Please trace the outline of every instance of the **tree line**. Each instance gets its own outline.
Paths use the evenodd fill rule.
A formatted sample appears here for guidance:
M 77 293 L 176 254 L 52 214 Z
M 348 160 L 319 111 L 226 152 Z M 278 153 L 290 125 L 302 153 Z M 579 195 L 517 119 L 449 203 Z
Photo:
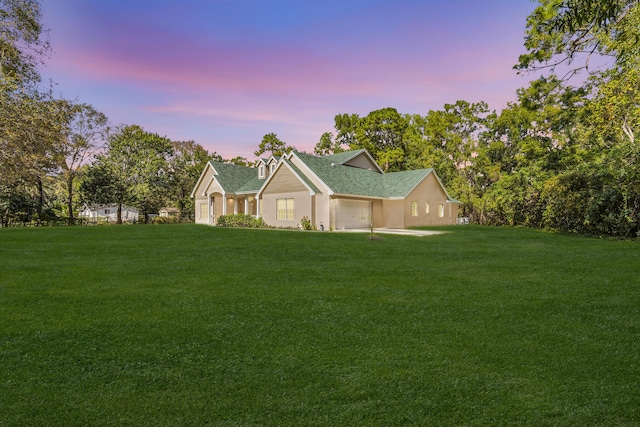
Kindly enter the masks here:
M 523 226 L 618 237 L 637 237 L 640 230 L 640 168 L 636 136 L 640 122 L 640 8 L 638 0 L 572 1 L 541 0 L 525 24 L 525 50 L 514 67 L 519 72 L 538 71 L 542 76 L 516 92 L 516 100 L 497 113 L 485 103 L 460 100 L 422 115 L 402 113 L 389 106 L 362 116 L 346 112 L 335 116 L 334 131 L 322 134 L 313 152 L 322 155 L 365 147 L 386 172 L 433 167 L 452 196 L 462 202 L 462 214 L 481 224 Z M 210 159 L 251 166 L 247 158 L 224 159 L 192 141 L 176 142 L 132 124 L 111 128 L 106 117 L 88 104 L 54 98 L 50 89 L 43 91 L 37 69 L 47 45 L 42 32 L 38 0 L 0 0 L 2 71 L 0 141 L 0 216 L 3 222 L 52 216 L 72 221 L 81 203 L 116 203 L 136 206 L 145 218 L 166 205 L 178 207 L 186 218 L 194 213 L 190 194 L 203 168 Z M 292 148 L 274 133 L 266 133 L 254 155 L 280 155 Z

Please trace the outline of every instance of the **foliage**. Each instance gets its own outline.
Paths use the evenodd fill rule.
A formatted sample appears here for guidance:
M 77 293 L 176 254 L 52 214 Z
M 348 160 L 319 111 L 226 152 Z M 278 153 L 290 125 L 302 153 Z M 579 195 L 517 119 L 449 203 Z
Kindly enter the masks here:
M 167 159 L 169 171 L 169 179 L 162 198 L 169 204 L 177 207 L 180 211 L 181 218 L 192 218 L 195 209 L 191 193 L 206 164 L 211 160 L 222 161 L 222 157 L 215 153 L 211 154 L 199 144 L 192 141 L 173 141 L 172 146 L 173 150 Z
M 74 184 L 81 167 L 100 149 L 109 131 L 107 117 L 102 113 L 94 109 L 91 105 L 85 104 L 70 105 L 71 111 L 69 117 L 68 129 L 61 147 L 61 160 L 62 176 L 66 184 L 67 212 L 69 224 L 74 222 Z
M 336 139 L 334 140 L 333 134 L 330 132 L 324 132 L 320 138 L 319 142 L 315 145 L 314 150 L 314 154 L 322 156 L 340 153 L 345 151 L 341 143 Z
M 273 156 L 279 157 L 286 153 L 290 149 L 285 142 L 279 139 L 275 133 L 269 133 L 265 134 L 259 146 L 258 150 L 254 152 L 255 157 L 259 157 L 263 154 L 269 152 Z
M 300 221 L 299 226 L 302 230 L 314 230 L 315 228 L 311 222 L 311 221 L 307 216 L 303 216 Z
M 469 226 L 446 228 L 447 234 L 420 238 L 390 235 L 374 246 L 360 236 L 348 233 L 297 233 L 274 230 L 247 230 L 179 224 L 159 227 L 68 227 L 0 230 L 0 305 L 0 357 L 0 414 L 5 425 L 304 425 L 419 425 L 438 426 L 461 425 L 637 425 L 640 421 L 638 311 L 639 246 L 634 242 L 579 238 L 525 229 Z
M 252 163 L 247 159 L 241 156 L 237 156 L 227 160 L 222 160 L 226 163 L 241 166 L 248 167 L 252 166 Z
M 243 214 L 230 214 L 228 215 L 221 215 L 217 217 L 216 221 L 216 225 L 220 227 L 231 227 L 254 228 L 269 228 L 262 218 L 257 218 L 251 215 Z
M 176 224 L 182 222 L 182 218 L 180 216 L 174 215 L 176 216 L 165 216 L 167 217 L 156 216 L 154 217 L 152 222 L 155 224 Z
M 518 65 L 514 68 L 525 70 L 546 67 L 554 68 L 563 63 L 570 64 L 582 55 L 586 56 L 584 65 L 578 68 L 588 68 L 591 55 L 595 54 L 613 57 L 619 65 L 637 63 L 640 41 L 640 2 L 636 0 L 604 0 L 600 1 L 584 0 L 540 0 L 540 4 L 528 18 L 526 30 L 525 46 L 528 52 L 520 56 Z
M 138 208 L 147 223 L 149 213 L 156 213 L 164 203 L 164 189 L 170 181 L 169 164 L 168 160 L 172 153 L 173 148 L 170 140 L 155 134 L 144 131 L 141 127 L 134 125 L 120 127 L 118 131 L 109 137 L 106 151 L 96 157 L 96 162 L 92 164 L 82 187 L 85 200 L 91 203 L 106 203 L 129 204 Z M 117 223 L 122 223 L 119 208 Z
M 49 49 L 48 41 L 43 35 L 41 7 L 38 0 L 0 0 L 0 86 L 5 90 L 14 90 L 39 81 L 40 77 L 37 68 L 43 56 Z

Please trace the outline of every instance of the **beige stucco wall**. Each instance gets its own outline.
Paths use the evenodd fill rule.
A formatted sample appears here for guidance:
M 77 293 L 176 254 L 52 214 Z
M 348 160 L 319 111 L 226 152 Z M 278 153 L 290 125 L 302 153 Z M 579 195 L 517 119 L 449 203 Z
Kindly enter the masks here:
M 208 199 L 204 197 L 196 197 L 194 201 L 195 207 L 195 224 L 208 224 L 208 210 L 207 203 Z M 204 206 L 206 210 L 204 216 L 201 215 L 202 211 L 201 206 Z
M 404 227 L 438 225 L 455 224 L 458 214 L 458 205 L 453 203 L 448 202 L 447 196 L 437 180 L 434 174 L 429 174 L 406 198 L 403 203 L 404 211 Z M 411 202 L 417 202 L 417 217 L 412 216 Z M 444 205 L 444 216 L 440 218 L 439 205 Z M 426 204 L 429 203 L 429 214 L 426 213 Z
M 314 197 L 314 210 L 313 225 L 318 229 L 320 229 L 320 224 L 323 225 L 325 230 L 329 230 L 331 227 L 330 204 L 330 196 L 326 193 L 321 193 L 323 194 L 316 193 Z
M 312 197 L 308 190 L 295 192 L 263 194 L 261 201 L 262 207 L 262 219 L 269 225 L 277 227 L 297 227 L 303 216 L 307 216 L 308 218 L 312 218 Z M 277 199 L 284 199 L 289 198 L 294 199 L 294 213 L 293 220 L 277 220 Z
M 384 227 L 386 226 L 383 221 L 383 200 L 372 200 L 372 215 L 373 219 L 374 227 Z
M 382 207 L 382 220 L 379 226 L 381 227 L 396 228 L 405 228 L 404 219 L 403 204 L 403 200 L 383 200 Z

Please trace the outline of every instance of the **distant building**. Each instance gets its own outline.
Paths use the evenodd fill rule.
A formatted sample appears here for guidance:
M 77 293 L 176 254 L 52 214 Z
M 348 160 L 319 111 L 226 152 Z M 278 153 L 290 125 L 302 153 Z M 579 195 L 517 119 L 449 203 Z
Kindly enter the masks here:
M 117 218 L 118 204 L 90 205 L 85 204 L 82 209 L 78 214 L 79 218 L 85 219 L 91 221 L 99 221 L 116 222 Z M 123 222 L 137 222 L 138 220 L 139 214 L 137 209 L 126 205 L 122 205 L 121 217 Z
M 159 214 L 160 217 L 174 217 L 180 214 L 179 209 L 171 207 L 164 207 L 160 209 Z

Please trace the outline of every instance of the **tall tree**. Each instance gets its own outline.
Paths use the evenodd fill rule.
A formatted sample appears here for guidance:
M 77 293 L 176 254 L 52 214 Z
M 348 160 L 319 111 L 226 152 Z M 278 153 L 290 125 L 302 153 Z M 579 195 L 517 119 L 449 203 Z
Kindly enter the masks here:
M 71 106 L 71 112 L 66 139 L 62 142 L 61 153 L 61 160 L 62 176 L 65 180 L 67 195 L 67 212 L 69 224 L 74 222 L 74 204 L 73 200 L 74 192 L 74 183 L 80 167 L 100 149 L 108 133 L 108 119 L 104 114 L 94 109 L 90 104 L 79 104 Z
M 118 212 L 117 223 L 122 223 L 121 214 L 122 204 L 132 204 L 140 210 L 146 222 L 149 214 L 157 211 L 167 198 L 166 191 L 169 175 L 168 159 L 171 155 L 173 148 L 170 140 L 157 134 L 144 131 L 140 126 L 135 125 L 121 126 L 116 133 L 110 135 L 106 152 L 97 156 L 93 168 L 82 188 L 86 200 L 104 204 L 106 198 L 111 197 L 110 203 L 118 203 Z M 97 187 L 101 179 L 109 183 L 97 198 L 90 191 Z
M 260 144 L 258 149 L 254 153 L 255 156 L 258 157 L 267 152 L 274 156 L 280 157 L 284 154 L 290 149 L 285 142 L 278 138 L 276 133 L 267 133 L 263 138 Z
M 366 148 L 371 154 L 382 166 L 385 171 L 392 171 L 403 170 L 405 167 L 406 146 L 405 135 L 410 125 L 408 116 L 402 115 L 394 108 L 389 107 L 370 112 L 367 116 L 361 118 L 356 122 L 355 129 L 355 141 L 350 142 L 350 149 Z

